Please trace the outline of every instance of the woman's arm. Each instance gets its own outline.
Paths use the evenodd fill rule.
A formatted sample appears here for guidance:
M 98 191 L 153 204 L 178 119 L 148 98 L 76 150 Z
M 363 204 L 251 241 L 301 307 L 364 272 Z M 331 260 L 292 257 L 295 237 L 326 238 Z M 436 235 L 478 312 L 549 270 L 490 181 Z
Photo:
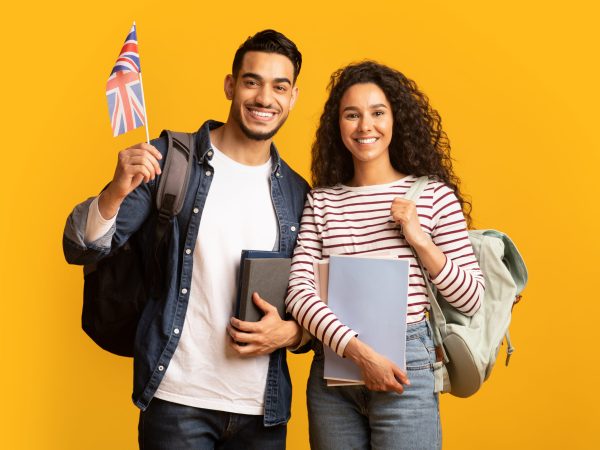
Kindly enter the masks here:
M 287 310 L 298 323 L 338 354 L 342 356 L 348 341 L 357 334 L 341 322 L 333 312 L 321 299 L 316 289 L 314 270 L 313 266 L 314 262 L 322 259 L 322 243 L 320 230 L 322 225 L 320 210 L 315 207 L 315 202 L 312 191 L 307 197 L 292 261 L 286 304 Z
M 322 212 L 314 205 L 320 201 L 314 199 L 311 192 L 307 199 L 292 263 L 288 293 L 286 301 L 287 309 L 302 326 L 340 356 L 349 358 L 358 365 L 367 388 L 372 390 L 404 392 L 402 384 L 408 384 L 408 379 L 403 371 L 391 361 L 375 351 L 356 337 L 357 333 L 340 322 L 331 309 L 321 300 L 316 289 L 313 263 L 322 259 L 322 242 L 320 230 L 322 229 Z
M 469 240 L 464 216 L 457 198 L 450 188 L 440 183 L 433 188 L 432 229 L 431 237 L 421 228 L 415 203 L 398 197 L 392 202 L 391 213 L 394 220 L 401 225 L 406 240 L 414 249 L 440 294 L 454 307 L 465 314 L 470 316 L 476 313 L 480 306 L 484 291 L 484 280 Z

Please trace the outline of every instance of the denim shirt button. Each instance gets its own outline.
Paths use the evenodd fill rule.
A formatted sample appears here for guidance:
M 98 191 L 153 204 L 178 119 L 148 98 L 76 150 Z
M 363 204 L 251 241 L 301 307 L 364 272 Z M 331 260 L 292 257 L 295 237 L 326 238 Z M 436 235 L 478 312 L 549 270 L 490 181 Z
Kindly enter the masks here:
M 164 367 L 163 365 L 159 365 L 158 368 L 158 369 L 160 372 L 164 371 Z
M 291 226 L 290 229 L 293 233 L 294 232 L 296 231 L 296 226 Z
M 189 248 L 185 250 L 185 252 L 187 255 L 191 254 L 191 248 L 190 250 Z
M 209 151 L 208 150 L 207 155 L 209 158 L 213 156 L 213 151 L 211 151 L 213 150 Z
M 207 176 L 211 176 L 212 174 L 212 172 L 208 170 L 205 172 L 206 177 Z
M 187 294 L 188 290 L 185 288 L 184 287 L 181 291 L 182 294 Z
M 173 332 L 174 332 L 175 335 L 178 335 L 180 332 L 179 328 L 175 328 Z
M 199 212 L 199 208 L 194 208 L 193 211 L 194 214 L 197 214 Z

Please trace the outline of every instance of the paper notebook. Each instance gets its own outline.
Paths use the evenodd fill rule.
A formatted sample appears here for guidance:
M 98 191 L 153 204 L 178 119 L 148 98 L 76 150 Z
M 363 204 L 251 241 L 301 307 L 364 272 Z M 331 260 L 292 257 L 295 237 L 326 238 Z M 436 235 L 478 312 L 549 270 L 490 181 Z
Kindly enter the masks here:
M 408 298 L 409 270 L 409 261 L 400 259 L 378 256 L 373 257 L 355 256 L 334 256 L 329 259 L 327 302 L 332 310 L 342 322 L 357 332 L 361 340 L 391 360 L 403 370 L 406 366 L 406 321 Z M 325 359 L 324 378 L 328 380 L 328 385 L 363 384 L 358 366 L 348 359 L 342 358 L 324 345 Z M 319 287 L 323 285 L 327 272 L 321 267 L 317 267 L 319 275 Z

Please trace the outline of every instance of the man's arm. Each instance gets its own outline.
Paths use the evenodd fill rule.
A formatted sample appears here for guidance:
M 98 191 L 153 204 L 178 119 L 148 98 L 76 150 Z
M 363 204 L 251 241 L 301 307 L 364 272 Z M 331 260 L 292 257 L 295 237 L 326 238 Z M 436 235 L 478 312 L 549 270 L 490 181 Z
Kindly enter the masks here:
M 68 217 L 63 236 L 63 248 L 66 260 L 72 264 L 89 264 L 97 261 L 110 253 L 113 248 L 117 248 L 124 244 L 132 233 L 136 231 L 146 219 L 152 207 L 152 194 L 151 185 L 161 169 L 159 162 L 162 158 L 161 152 L 154 146 L 143 143 L 120 152 L 116 169 L 113 178 L 97 200 L 98 210 L 102 220 L 115 220 L 100 237 L 88 234 L 88 219 L 95 220 L 90 212 L 90 208 L 96 199 L 91 198 L 77 205 Z M 166 144 L 161 139 L 152 142 L 166 151 Z M 116 213 L 120 210 L 119 215 L 115 218 Z

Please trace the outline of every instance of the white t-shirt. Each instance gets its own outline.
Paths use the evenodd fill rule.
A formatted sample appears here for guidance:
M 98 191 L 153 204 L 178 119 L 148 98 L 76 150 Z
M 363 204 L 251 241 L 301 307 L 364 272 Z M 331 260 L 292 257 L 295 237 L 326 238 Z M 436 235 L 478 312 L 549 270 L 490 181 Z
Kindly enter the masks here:
M 264 413 L 264 394 L 269 361 L 269 355 L 255 357 L 240 357 L 229 346 L 229 336 L 225 328 L 234 312 L 241 249 L 271 250 L 275 247 L 277 238 L 277 220 L 271 199 L 270 186 L 271 160 L 261 166 L 247 166 L 232 160 L 213 146 L 212 165 L 214 169 L 213 178 L 201 218 L 198 236 L 193 253 L 193 270 L 188 308 L 179 343 L 155 396 L 164 400 L 195 407 L 245 414 L 260 415 Z M 96 224 L 106 232 L 113 221 Z M 88 222 L 86 237 L 97 235 L 92 228 Z

